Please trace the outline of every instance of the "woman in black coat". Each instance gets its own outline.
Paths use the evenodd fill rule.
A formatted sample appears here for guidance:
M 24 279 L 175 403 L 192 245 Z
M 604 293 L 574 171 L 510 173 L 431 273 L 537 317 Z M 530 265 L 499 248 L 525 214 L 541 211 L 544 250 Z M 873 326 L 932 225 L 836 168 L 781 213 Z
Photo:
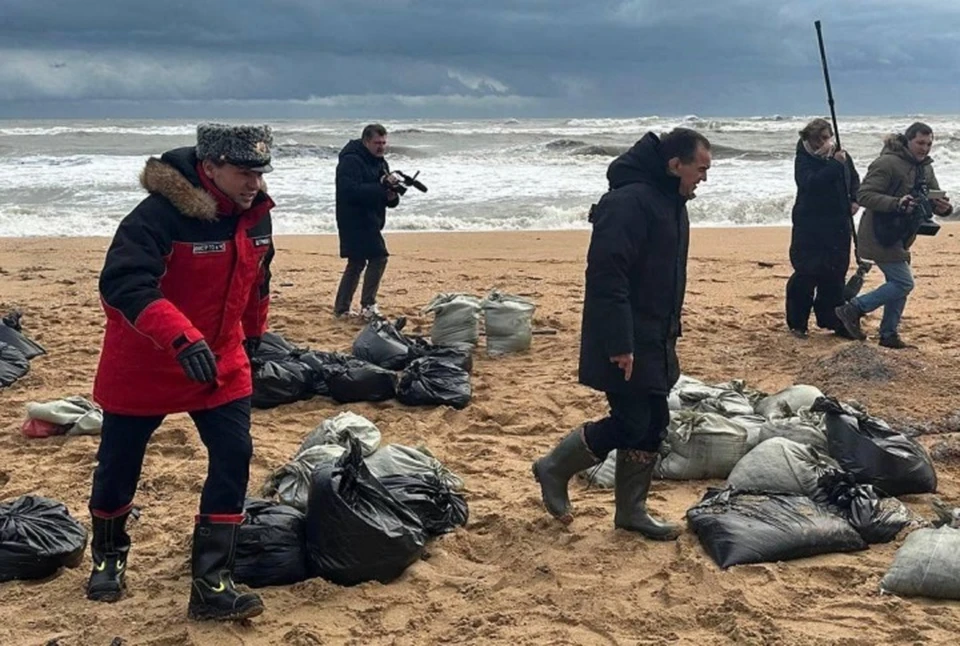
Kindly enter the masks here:
M 794 271 L 786 286 L 786 316 L 788 327 L 796 337 L 806 338 L 810 311 L 814 310 L 818 327 L 831 330 L 841 336 L 849 336 L 833 309 L 844 303 L 843 292 L 846 274 L 850 261 L 853 215 L 859 208 L 856 197 L 860 181 L 852 160 L 844 150 L 836 150 L 830 123 L 824 119 L 818 118 L 811 121 L 800 133 L 795 162 L 795 179 L 797 186 L 797 196 L 792 213 L 793 227 L 789 254 Z

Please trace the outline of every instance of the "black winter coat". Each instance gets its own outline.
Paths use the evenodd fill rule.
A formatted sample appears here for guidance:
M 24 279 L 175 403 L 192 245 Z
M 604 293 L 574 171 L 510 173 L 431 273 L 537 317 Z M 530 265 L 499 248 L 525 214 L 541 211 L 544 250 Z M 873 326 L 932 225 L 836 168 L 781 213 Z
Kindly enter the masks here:
M 846 166 L 833 158 L 825 159 L 814 156 L 807 152 L 801 140 L 797 146 L 795 165 L 795 179 L 797 187 L 797 196 L 792 213 L 793 224 L 790 251 L 790 259 L 795 271 L 812 274 L 846 272 L 850 262 L 850 247 L 852 234 L 851 203 L 855 202 L 860 180 L 852 159 L 848 153 Z
M 376 157 L 367 150 L 360 139 L 349 141 L 340 152 L 336 173 L 336 216 L 340 245 L 341 258 L 368 259 L 388 256 L 385 241 L 381 232 L 385 224 L 386 207 L 394 208 L 399 204 L 399 197 L 388 202 L 386 188 L 379 180 L 390 171 L 385 159 Z
M 591 211 L 593 229 L 587 257 L 586 282 L 581 334 L 579 377 L 582 384 L 607 393 L 668 393 L 680 375 L 675 341 L 681 334 L 681 311 L 684 299 L 689 238 L 689 223 L 685 200 L 679 193 L 679 179 L 666 174 L 666 162 L 659 153 L 659 139 L 649 132 L 629 150 L 611 163 L 607 173 L 610 189 Z M 631 380 L 626 383 L 623 371 L 609 361 L 611 357 L 633 352 L 634 366 Z

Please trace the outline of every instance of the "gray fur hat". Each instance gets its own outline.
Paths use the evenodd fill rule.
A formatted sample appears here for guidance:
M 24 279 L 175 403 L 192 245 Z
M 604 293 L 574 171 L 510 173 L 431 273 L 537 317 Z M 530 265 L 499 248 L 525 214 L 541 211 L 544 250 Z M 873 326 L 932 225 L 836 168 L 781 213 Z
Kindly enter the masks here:
M 198 159 L 224 162 L 264 173 L 272 171 L 270 147 L 273 143 L 272 131 L 269 125 L 257 126 L 244 125 L 238 126 L 213 123 L 198 124 L 196 153 Z

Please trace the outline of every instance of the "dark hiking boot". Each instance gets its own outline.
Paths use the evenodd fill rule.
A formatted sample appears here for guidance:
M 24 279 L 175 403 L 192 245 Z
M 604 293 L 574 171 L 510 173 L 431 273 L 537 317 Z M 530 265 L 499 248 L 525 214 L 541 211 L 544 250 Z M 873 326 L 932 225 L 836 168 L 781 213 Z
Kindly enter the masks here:
M 866 340 L 866 335 L 862 330 L 860 322 L 862 314 L 858 308 L 853 304 L 847 303 L 834 309 L 836 315 L 850 335 L 857 340 Z

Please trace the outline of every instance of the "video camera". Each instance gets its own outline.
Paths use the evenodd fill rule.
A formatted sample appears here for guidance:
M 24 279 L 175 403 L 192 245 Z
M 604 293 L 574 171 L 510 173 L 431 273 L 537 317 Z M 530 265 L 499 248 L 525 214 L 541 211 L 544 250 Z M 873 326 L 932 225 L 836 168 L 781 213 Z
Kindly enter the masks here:
M 381 181 L 383 183 L 399 195 L 405 195 L 408 186 L 412 186 L 421 192 L 426 193 L 428 190 L 426 186 L 415 178 L 419 176 L 419 170 L 412 176 L 407 175 L 401 171 L 393 170 L 390 174 L 384 175 Z M 387 178 L 391 175 L 395 176 L 399 181 L 393 184 L 388 182 Z
M 913 207 L 910 217 L 912 227 L 918 235 L 936 236 L 942 226 L 934 220 L 934 212 L 932 202 L 927 193 L 926 184 L 914 189 L 910 194 Z M 906 210 L 907 204 L 900 207 L 902 211 Z

